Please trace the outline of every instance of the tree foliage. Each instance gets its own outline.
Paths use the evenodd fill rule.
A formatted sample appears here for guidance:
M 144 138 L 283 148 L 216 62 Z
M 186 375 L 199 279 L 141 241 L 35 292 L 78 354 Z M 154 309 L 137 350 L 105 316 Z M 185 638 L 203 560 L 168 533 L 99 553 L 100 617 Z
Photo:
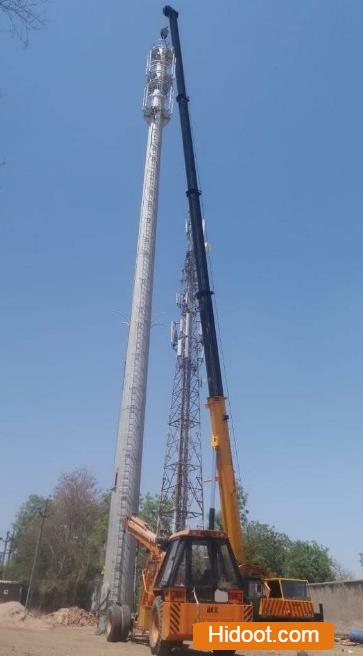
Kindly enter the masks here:
M 245 562 L 250 565 L 256 565 L 264 571 L 276 576 L 303 578 L 313 582 L 333 580 L 344 577 L 347 579 L 351 578 L 350 573 L 344 571 L 330 556 L 327 548 L 319 545 L 315 542 L 301 541 L 302 540 L 293 541 L 284 533 L 277 531 L 274 526 L 254 521 L 249 521 L 248 496 L 243 487 L 238 485 L 238 498 L 241 524 L 243 531 L 245 554 Z M 216 515 L 216 527 L 223 530 L 221 514 L 219 511 Z
M 37 567 L 33 597 L 33 605 L 49 610 L 64 606 L 76 604 L 85 607 L 89 607 L 96 577 L 100 578 L 104 563 L 107 536 L 110 493 L 100 493 L 95 479 L 83 468 L 61 476 L 49 500 Z M 275 575 L 308 579 L 312 582 L 332 580 L 348 576 L 331 557 L 327 548 L 312 541 L 293 540 L 270 525 L 248 520 L 247 495 L 241 486 L 239 490 L 240 516 L 245 542 L 246 562 L 257 565 Z M 41 520 L 40 513 L 44 510 L 46 498 L 32 494 L 20 509 L 13 527 L 14 533 L 11 558 L 4 576 L 28 584 Z M 160 497 L 148 493 L 140 499 L 139 515 L 156 531 L 157 527 Z M 147 555 L 145 548 L 137 547 L 137 598 L 140 593 L 141 572 Z M 170 521 L 165 527 L 167 534 L 172 531 L 172 503 L 170 503 Z M 221 523 L 220 514 L 217 518 Z
M 293 542 L 288 552 L 285 567 L 285 576 L 293 578 L 305 578 L 312 582 L 317 582 L 330 581 L 335 579 L 335 575 L 334 562 L 330 556 L 327 548 L 320 545 L 314 541 L 304 541 L 298 540 Z
M 38 495 L 32 494 L 21 507 L 15 521 L 13 528 L 12 553 L 12 558 L 5 571 L 7 578 L 13 578 L 24 583 L 28 581 L 30 571 L 34 555 L 35 546 L 40 526 L 41 519 L 40 512 L 45 509 L 46 499 Z
M 159 508 L 160 504 L 160 495 L 151 495 L 148 491 L 145 496 L 141 496 L 140 500 L 139 511 L 138 515 L 145 521 L 149 524 L 151 528 L 155 531 L 157 530 Z M 167 533 L 171 532 L 172 519 L 172 515 L 170 513 L 170 518 L 168 523 L 168 518 L 165 520 L 166 524 L 165 529 Z
M 102 565 L 105 536 L 106 499 L 99 492 L 95 479 L 84 468 L 61 476 L 55 488 L 48 507 L 47 516 L 44 526 L 36 574 L 36 584 L 32 598 L 34 604 L 49 609 L 69 605 L 87 606 L 92 592 L 93 580 Z M 7 576 L 28 584 L 40 522 L 39 509 L 44 507 L 44 498 L 32 495 L 22 507 L 14 523 L 14 546 L 13 555 L 7 569 Z
M 242 485 L 243 484 L 237 483 L 237 495 L 239 508 L 240 520 L 242 527 L 245 528 L 248 523 L 248 517 L 249 513 L 248 506 L 248 494 Z
M 282 577 L 285 573 L 285 567 L 288 554 L 292 546 L 292 542 L 286 534 L 278 532 L 273 526 L 254 521 L 248 523 L 245 532 L 245 544 L 246 562 L 259 565 L 265 570 Z
M 243 529 L 245 529 L 248 523 L 248 517 L 249 513 L 248 506 L 248 494 L 241 484 L 237 482 L 237 495 L 239 510 L 240 521 Z M 218 511 L 215 517 L 215 525 L 219 530 L 223 530 L 223 525 L 221 513 L 222 512 Z

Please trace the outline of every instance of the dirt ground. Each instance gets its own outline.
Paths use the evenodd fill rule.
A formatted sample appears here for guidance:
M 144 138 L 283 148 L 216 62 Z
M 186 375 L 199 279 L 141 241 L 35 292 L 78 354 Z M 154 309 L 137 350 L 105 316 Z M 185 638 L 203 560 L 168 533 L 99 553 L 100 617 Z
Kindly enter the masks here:
M 132 642 L 124 643 L 107 643 L 103 635 L 99 636 L 95 634 L 95 626 L 89 624 L 94 622 L 94 617 L 90 614 L 77 608 L 69 609 L 62 609 L 50 615 L 38 615 L 26 612 L 23 606 L 17 602 L 11 602 L 0 605 L 0 656 L 150 656 L 150 651 L 147 645 Z M 338 656 L 363 656 L 363 646 L 349 646 L 341 644 L 337 644 L 335 649 L 328 653 Z M 267 654 L 278 656 L 296 656 L 296 652 L 259 652 L 245 651 L 245 656 L 267 656 Z M 206 652 L 197 652 L 187 647 L 182 650 L 174 651 L 172 656 L 206 656 Z M 323 654 L 328 652 L 315 652 L 315 654 Z M 87 625 L 79 625 L 83 620 Z
M 93 627 L 46 627 L 41 624 L 35 628 L 28 627 L 24 624 L 14 626 L 5 622 L 0 622 L 0 656 L 149 656 L 150 652 L 148 647 L 144 645 L 129 643 L 124 644 L 120 643 L 112 644 L 106 642 L 104 636 L 96 636 Z M 338 645 L 332 652 L 309 652 L 313 654 L 333 654 L 337 656 L 363 656 L 363 646 L 350 647 Z M 246 656 L 265 656 L 269 654 L 277 656 L 296 656 L 296 652 L 253 652 L 245 651 Z M 205 656 L 205 653 L 186 650 L 183 655 L 194 656 Z M 182 652 L 180 651 L 174 655 L 181 656 Z

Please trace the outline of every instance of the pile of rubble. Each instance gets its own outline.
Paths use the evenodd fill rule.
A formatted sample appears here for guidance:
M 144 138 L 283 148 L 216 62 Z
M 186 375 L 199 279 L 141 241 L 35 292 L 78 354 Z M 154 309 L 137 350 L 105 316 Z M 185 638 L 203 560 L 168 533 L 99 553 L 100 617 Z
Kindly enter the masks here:
M 26 612 L 24 606 L 18 602 L 14 601 L 12 602 L 5 602 L 0 605 L 0 621 L 6 621 L 15 622 L 24 621 L 26 617 Z
M 15 601 L 2 603 L 0 605 L 0 623 L 4 623 L 10 625 L 16 625 L 20 628 L 34 628 L 42 630 L 49 630 L 49 625 L 40 617 L 26 611 L 24 607 L 21 603 Z
M 70 607 L 68 608 L 62 608 L 46 616 L 47 621 L 65 626 L 90 626 L 95 625 L 97 620 L 95 614 L 87 611 L 78 607 Z

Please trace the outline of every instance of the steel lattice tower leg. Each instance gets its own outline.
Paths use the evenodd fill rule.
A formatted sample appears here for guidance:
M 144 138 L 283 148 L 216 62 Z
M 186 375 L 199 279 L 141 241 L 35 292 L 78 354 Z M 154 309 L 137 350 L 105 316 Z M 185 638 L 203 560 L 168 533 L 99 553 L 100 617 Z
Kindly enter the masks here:
M 204 518 L 202 464 L 200 425 L 200 396 L 199 392 L 201 384 L 200 371 L 203 351 L 199 318 L 198 300 L 196 296 L 197 284 L 190 229 L 187 224 L 188 246 L 182 274 L 182 292 L 177 295 L 177 304 L 180 309 L 180 321 L 172 324 L 172 345 L 177 355 L 168 425 L 168 431 L 159 512 L 159 533 L 165 531 L 172 515 L 172 530 L 177 531 L 182 530 L 188 525 L 203 527 Z
M 146 82 L 143 107 L 144 115 L 149 125 L 136 261 L 131 314 L 126 357 L 112 490 L 105 564 L 101 596 L 101 608 L 105 610 L 113 602 L 120 602 L 133 608 L 135 552 L 135 541 L 124 529 L 125 518 L 130 514 L 137 513 L 139 504 L 145 406 L 151 317 L 152 295 L 159 182 L 160 159 L 163 127 L 170 118 L 172 110 L 172 87 L 174 75 L 174 56 L 172 48 L 163 39 L 152 47 L 147 61 Z M 101 619 L 99 629 L 103 628 Z

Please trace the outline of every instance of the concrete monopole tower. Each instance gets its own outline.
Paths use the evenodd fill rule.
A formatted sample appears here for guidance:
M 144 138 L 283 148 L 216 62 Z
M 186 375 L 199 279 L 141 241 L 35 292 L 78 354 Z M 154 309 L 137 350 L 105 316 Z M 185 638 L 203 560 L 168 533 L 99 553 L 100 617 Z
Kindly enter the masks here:
M 135 552 L 135 541 L 124 529 L 125 518 L 130 514 L 137 513 L 139 504 L 148 362 L 151 321 L 153 282 L 161 149 L 163 128 L 170 118 L 172 110 L 174 67 L 174 52 L 163 37 L 151 49 L 147 59 L 146 80 L 143 104 L 143 113 L 148 125 L 148 134 L 142 195 L 131 313 L 124 376 L 112 490 L 105 564 L 101 597 L 101 606 L 105 609 L 115 601 L 133 607 Z

